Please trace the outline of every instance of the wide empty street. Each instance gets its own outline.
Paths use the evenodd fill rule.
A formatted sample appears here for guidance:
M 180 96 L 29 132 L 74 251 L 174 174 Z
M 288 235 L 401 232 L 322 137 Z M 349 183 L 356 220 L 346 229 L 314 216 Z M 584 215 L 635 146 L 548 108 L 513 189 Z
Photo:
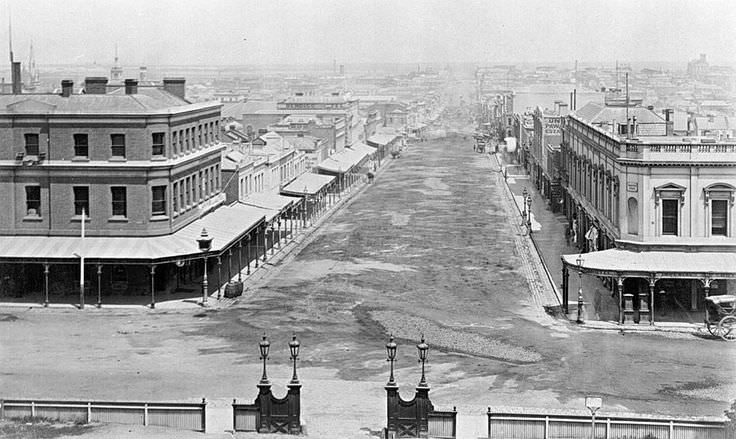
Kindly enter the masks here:
M 403 397 L 409 400 L 420 377 L 416 345 L 423 333 L 430 347 L 427 375 L 432 402 L 440 409 L 459 408 L 459 423 L 475 422 L 472 433 L 484 434 L 482 415 L 487 406 L 567 407 L 583 409 L 585 395 L 602 396 L 605 410 L 720 416 L 736 392 L 736 344 L 685 334 L 644 334 L 582 329 L 545 313 L 551 294 L 538 278 L 501 177 L 488 155 L 473 153 L 472 140 L 459 137 L 414 144 L 378 174 L 377 179 L 326 221 L 310 242 L 278 266 L 266 266 L 272 273 L 258 284 L 250 284 L 243 298 L 228 308 L 206 310 L 6 309 L 0 317 L 0 383 L 5 397 L 141 400 L 197 400 L 207 396 L 214 408 L 226 408 L 234 397 L 243 402 L 255 399 L 261 369 L 257 344 L 265 330 L 272 342 L 269 374 L 280 397 L 291 374 L 287 343 L 294 331 L 303 344 L 297 370 L 302 381 L 302 419 L 314 437 L 362 437 L 385 426 L 385 385 L 389 372 L 384 346 L 391 332 L 399 343 L 396 376 Z

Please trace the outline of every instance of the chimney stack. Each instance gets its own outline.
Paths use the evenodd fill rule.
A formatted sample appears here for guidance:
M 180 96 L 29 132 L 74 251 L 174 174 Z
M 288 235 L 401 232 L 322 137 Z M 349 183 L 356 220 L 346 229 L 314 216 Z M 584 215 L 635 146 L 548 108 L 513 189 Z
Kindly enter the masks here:
M 17 62 L 13 61 L 11 67 L 12 94 L 17 95 L 22 93 L 21 62 Z
M 577 109 L 577 105 L 576 94 L 577 90 L 575 88 L 573 91 L 573 104 L 571 109 L 574 111 Z
M 62 80 L 61 83 L 61 96 L 64 97 L 69 97 L 73 92 L 73 84 L 74 84 L 72 80 Z
M 185 78 L 176 77 L 178 78 L 163 78 L 163 86 L 164 90 L 175 96 L 185 100 L 185 82 L 186 84 Z
M 108 80 L 107 77 L 85 77 L 85 94 L 107 94 L 107 84 Z
M 125 94 L 128 95 L 137 94 L 138 92 L 138 81 L 135 79 L 126 79 L 124 80 L 125 90 Z
M 665 116 L 666 126 L 666 135 L 669 136 L 674 135 L 674 121 L 672 116 L 673 112 L 673 109 L 664 109 L 663 111 Z

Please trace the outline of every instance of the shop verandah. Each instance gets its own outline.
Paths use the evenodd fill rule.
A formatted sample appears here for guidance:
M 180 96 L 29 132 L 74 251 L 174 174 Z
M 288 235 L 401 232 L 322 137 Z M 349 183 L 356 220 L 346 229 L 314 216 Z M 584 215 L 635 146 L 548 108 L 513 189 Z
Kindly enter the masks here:
M 655 251 L 637 252 L 620 249 L 609 249 L 602 251 L 562 256 L 563 298 L 563 311 L 569 313 L 570 291 L 574 294 L 572 298 L 573 304 L 578 301 L 579 280 L 575 280 L 575 274 L 596 276 L 603 279 L 603 284 L 608 287 L 608 291 L 617 301 L 617 314 L 614 319 L 621 324 L 631 321 L 653 324 L 659 321 L 688 321 L 699 324 L 705 317 L 705 298 L 712 295 L 734 294 L 736 290 L 736 253 L 705 252 L 695 253 L 667 251 Z M 586 303 L 588 317 L 597 312 L 596 306 L 600 306 L 600 297 L 592 304 Z M 605 290 L 595 294 L 606 294 Z
M 153 307 L 157 301 L 190 298 L 195 301 L 202 301 L 205 295 L 204 268 L 206 262 L 207 270 L 206 296 L 224 294 L 224 287 L 230 279 L 240 280 L 269 259 L 269 252 L 291 240 L 300 229 L 304 228 L 303 201 L 299 198 L 290 198 L 283 206 L 269 209 L 239 204 L 222 207 L 171 235 L 155 237 L 85 237 L 56 237 L 28 236 L 0 237 L 0 300 L 17 302 L 90 304 L 131 303 L 149 304 Z M 199 241 L 204 238 L 210 242 L 209 250 L 201 251 Z M 80 282 L 82 269 L 80 256 L 84 257 L 84 283 Z

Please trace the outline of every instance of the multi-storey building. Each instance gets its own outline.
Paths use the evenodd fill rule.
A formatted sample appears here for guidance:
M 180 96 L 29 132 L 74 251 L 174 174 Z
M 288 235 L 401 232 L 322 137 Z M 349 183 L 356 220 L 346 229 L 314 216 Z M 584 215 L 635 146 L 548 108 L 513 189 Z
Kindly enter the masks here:
M 184 80 L 166 79 L 163 88 L 138 88 L 136 80 L 128 80 L 124 89 L 107 94 L 106 78 L 86 78 L 85 94 L 73 94 L 71 81 L 64 81 L 61 94 L 17 95 L 0 95 L 0 159 L 3 178 L 0 182 L 0 192 L 7 197 L 7 209 L 0 210 L 0 235 L 79 235 L 82 210 L 87 216 L 86 232 L 88 236 L 150 236 L 174 233 L 217 205 L 220 183 L 219 104 L 191 104 L 183 99 Z
M 582 271 L 615 280 L 611 288 L 618 291 L 621 322 L 629 312 L 638 317 L 641 312 L 654 317 L 654 309 L 688 312 L 702 309 L 705 296 L 715 289 L 721 294 L 734 291 L 736 275 L 736 234 L 734 201 L 736 197 L 736 144 L 723 142 L 711 138 L 665 135 L 671 131 L 670 123 L 649 109 L 616 101 L 604 106 L 591 103 L 565 118 L 563 126 L 562 163 L 565 209 L 582 251 L 593 252 L 581 256 Z M 565 269 L 576 269 L 576 255 L 563 256 Z
M 532 115 L 533 127 L 533 135 L 530 150 L 530 174 L 533 182 L 540 191 L 550 202 L 552 211 L 557 212 L 562 201 L 559 180 L 558 164 L 561 138 L 561 122 L 567 111 L 567 104 L 557 101 L 553 109 L 543 109 L 538 106 Z
M 295 96 L 291 96 L 277 103 L 277 109 L 294 115 L 301 114 L 313 114 L 319 117 L 325 117 L 342 118 L 345 120 L 346 142 L 347 147 L 355 143 L 364 141 L 364 134 L 362 126 L 362 120 L 359 114 L 359 103 L 358 99 L 353 99 L 334 93 L 329 96 L 307 96 L 298 92 Z
M 185 99 L 185 80 L 180 78 L 163 79 L 163 86 L 143 87 L 134 79 L 125 80 L 123 85 L 110 86 L 106 78 L 86 78 L 83 93 L 75 92 L 72 81 L 63 80 L 60 94 L 24 94 L 0 95 L 0 200 L 5 209 L 0 210 L 0 294 L 41 291 L 52 301 L 74 290 L 74 282 L 96 289 L 98 298 L 110 293 L 149 292 L 155 303 L 154 292 L 175 289 L 175 277 L 195 266 L 192 262 L 204 255 L 196 240 L 204 227 L 208 229 L 213 243 L 210 249 L 213 262 L 247 237 L 255 239 L 265 215 L 256 209 L 218 207 L 225 200 L 221 190 L 221 153 L 225 146 L 220 140 L 220 103 L 191 103 Z M 83 279 L 78 278 L 80 259 L 90 266 Z M 222 285 L 219 268 L 217 281 L 210 284 L 210 291 Z

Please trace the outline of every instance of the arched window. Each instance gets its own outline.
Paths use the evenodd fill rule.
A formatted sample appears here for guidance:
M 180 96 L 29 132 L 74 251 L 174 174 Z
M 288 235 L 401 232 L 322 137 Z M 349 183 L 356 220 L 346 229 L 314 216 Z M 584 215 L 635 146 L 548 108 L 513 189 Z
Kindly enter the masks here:
M 627 204 L 627 225 L 628 233 L 634 235 L 638 235 L 638 200 L 634 197 L 629 197 Z

